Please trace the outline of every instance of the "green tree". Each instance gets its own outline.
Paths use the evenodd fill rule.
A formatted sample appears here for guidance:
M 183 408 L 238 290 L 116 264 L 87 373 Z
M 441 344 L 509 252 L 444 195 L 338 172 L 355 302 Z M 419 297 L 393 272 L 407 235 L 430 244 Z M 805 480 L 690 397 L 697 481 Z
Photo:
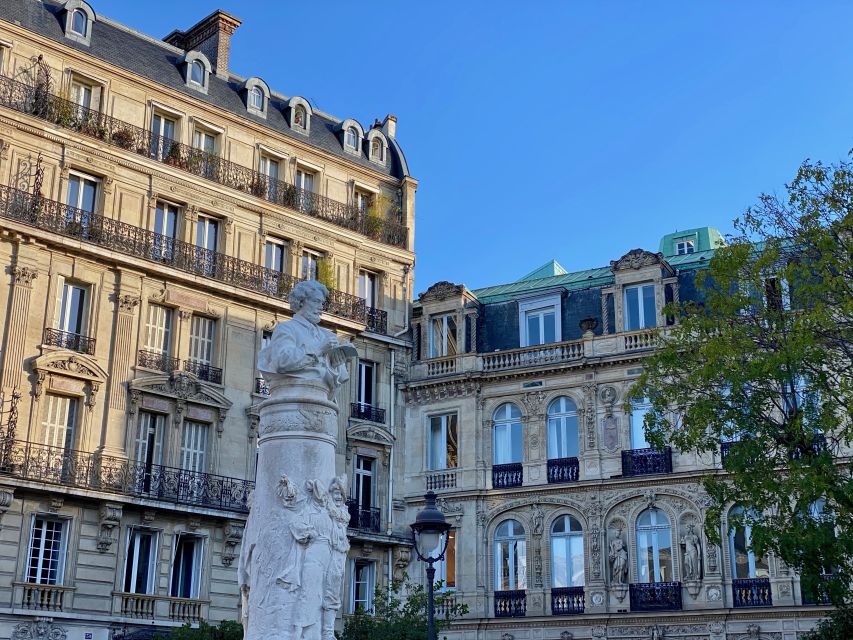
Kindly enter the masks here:
M 360 609 L 354 614 L 345 619 L 344 630 L 340 640 L 427 640 L 427 595 L 425 586 L 406 581 L 394 581 L 389 591 L 377 587 L 374 598 L 374 613 L 370 614 Z M 437 631 L 445 630 L 451 621 L 467 613 L 468 609 L 467 605 L 454 603 L 453 593 L 440 591 L 442 582 L 436 583 L 435 603 L 436 611 L 444 611 L 443 616 L 436 615 L 435 620 Z
M 168 637 L 169 640 L 242 640 L 243 636 L 243 629 L 241 623 L 231 620 L 224 620 L 216 627 L 209 625 L 206 621 L 201 621 L 198 627 L 194 628 L 189 624 L 171 631 Z
M 761 554 L 771 550 L 801 573 L 805 592 L 840 602 L 848 595 L 853 571 L 853 483 L 850 464 L 837 456 L 853 437 L 853 394 L 851 390 L 851 358 L 853 339 L 853 165 L 848 161 L 829 166 L 806 161 L 783 196 L 765 195 L 735 223 L 736 233 L 727 246 L 718 248 L 708 267 L 695 277 L 700 300 L 667 307 L 666 314 L 678 316 L 678 324 L 659 333 L 659 347 L 644 363 L 644 372 L 630 394 L 635 398 L 649 397 L 652 407 L 644 422 L 650 442 L 708 455 L 720 453 L 721 442 L 729 442 L 723 465 L 727 473 L 710 475 L 704 483 L 713 501 L 706 523 L 707 534 L 715 541 L 728 534 L 720 529 L 721 518 L 734 503 L 744 505 L 742 521 L 752 527 L 752 547 Z M 819 577 L 831 571 L 830 581 Z

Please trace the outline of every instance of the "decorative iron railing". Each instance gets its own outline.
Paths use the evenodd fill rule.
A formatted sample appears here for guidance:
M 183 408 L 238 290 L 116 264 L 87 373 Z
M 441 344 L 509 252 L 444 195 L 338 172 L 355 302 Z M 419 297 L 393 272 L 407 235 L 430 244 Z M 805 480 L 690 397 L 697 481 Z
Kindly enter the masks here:
M 665 447 L 662 451 L 654 448 L 627 450 L 622 450 L 622 472 L 623 476 L 633 476 L 668 473 L 672 473 L 672 455 L 670 447 Z
M 548 459 L 547 464 L 547 475 L 548 483 L 555 483 L 574 482 L 578 480 L 579 476 L 579 461 L 577 457 L 567 457 L 565 458 Z
M 365 320 L 369 331 L 383 335 L 387 335 L 387 312 L 383 310 L 372 307 L 366 307 L 366 315 Z
M 551 605 L 552 615 L 565 615 L 580 614 L 584 613 L 585 606 L 584 587 L 564 587 L 562 588 L 552 588 L 551 593 Z
M 814 586 L 813 591 L 807 591 L 803 582 L 801 580 L 802 601 L 804 605 L 821 605 L 828 606 L 832 604 L 832 600 L 828 588 L 828 583 L 833 578 L 832 574 L 820 574 L 818 582 Z
M 43 344 L 63 348 L 90 355 L 94 355 L 95 351 L 95 339 L 90 337 L 75 333 L 67 332 L 51 328 L 45 328 L 44 333 Z
M 180 359 L 169 356 L 168 353 L 146 350 L 139 350 L 137 358 L 137 366 L 144 367 L 150 369 L 157 370 L 168 373 L 180 369 Z
M 263 377 L 259 377 L 255 379 L 255 393 L 260 395 L 269 396 L 270 390 L 269 383 Z
M 502 488 L 522 486 L 523 480 L 523 467 L 522 463 L 510 463 L 508 464 L 497 464 L 492 467 L 493 488 Z
M 382 526 L 380 509 L 373 507 L 363 507 L 354 499 L 349 499 L 347 505 L 350 516 L 350 520 L 349 527 L 355 529 L 374 532 L 377 533 L 381 531 Z
M 184 272 L 202 276 L 255 292 L 284 299 L 299 279 L 255 264 L 206 249 L 97 214 L 84 211 L 56 201 L 34 196 L 26 192 L 6 186 L 0 186 L 0 216 L 64 236 L 83 240 L 89 243 L 135 257 L 166 265 Z M 324 305 L 324 312 L 359 322 L 366 322 L 367 309 L 362 298 L 332 289 Z M 387 312 L 375 310 L 378 315 Z
M 359 233 L 378 241 L 395 246 L 406 247 L 408 229 L 401 221 L 401 212 L 395 205 L 383 212 L 374 210 L 384 201 L 372 202 L 365 208 L 339 202 L 318 194 L 303 190 L 290 183 L 272 179 L 266 175 L 207 152 L 158 135 L 153 132 L 81 106 L 76 103 L 4 76 L 0 76 L 0 105 L 28 114 L 136 154 L 147 157 L 203 178 Z
M 514 590 L 512 591 L 495 591 L 494 602 L 495 617 L 524 617 L 526 614 L 526 590 Z
M 351 417 L 362 420 L 370 421 L 381 424 L 385 424 L 385 409 L 379 408 L 368 404 L 360 403 L 351 403 Z
M 105 492 L 142 497 L 177 504 L 192 505 L 244 513 L 248 511 L 248 495 L 254 488 L 254 482 L 235 478 L 126 460 L 119 458 L 16 440 L 0 466 L 0 476 L 6 475 L 43 483 L 75 487 Z
M 748 579 L 734 579 L 732 582 L 733 600 L 734 608 L 772 606 L 772 595 L 771 586 L 769 578 L 752 578 Z
M 660 583 L 639 583 L 630 585 L 630 603 L 632 611 L 682 610 L 682 591 L 680 582 L 662 582 Z
M 184 371 L 194 374 L 200 380 L 216 384 L 222 384 L 222 369 L 213 366 L 207 363 L 191 360 L 184 360 Z

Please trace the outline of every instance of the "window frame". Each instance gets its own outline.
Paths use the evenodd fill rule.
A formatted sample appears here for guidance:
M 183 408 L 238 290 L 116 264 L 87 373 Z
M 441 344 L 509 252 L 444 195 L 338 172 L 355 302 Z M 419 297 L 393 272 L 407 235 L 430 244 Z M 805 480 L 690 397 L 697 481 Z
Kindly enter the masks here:
M 733 505 L 727 513 L 728 535 L 731 576 L 733 580 L 770 578 L 770 564 L 768 556 L 757 555 L 751 547 L 751 534 L 752 526 L 747 523 L 741 525 L 732 522 L 732 513 L 736 516 L 738 511 L 747 512 L 741 505 Z M 747 578 L 742 578 L 738 576 L 735 548 L 735 541 L 738 529 L 742 529 L 747 559 Z M 764 575 L 758 575 L 759 571 L 757 566 L 760 561 L 765 565 L 763 569 Z
M 665 511 L 657 507 L 650 507 L 638 513 L 635 522 L 635 538 L 637 553 L 637 582 L 644 584 L 657 584 L 674 581 L 675 559 L 676 551 L 673 544 L 672 521 Z M 660 536 L 665 530 L 669 538 L 669 558 L 668 563 L 669 577 L 663 569 L 665 561 L 661 557 L 662 549 L 667 548 L 661 545 Z M 648 561 L 641 549 L 645 550 L 652 548 L 652 565 L 642 564 Z M 641 536 L 647 536 L 651 546 L 641 546 Z M 648 512 L 650 524 L 640 524 L 640 520 Z M 662 515 L 666 522 L 665 526 L 656 519 L 658 514 Z M 644 576 L 644 570 L 652 570 L 648 575 Z
M 450 470 L 459 468 L 459 423 L 458 412 L 454 411 L 445 412 L 426 416 L 426 435 L 427 439 L 425 469 L 429 472 Z M 440 439 L 443 443 L 441 455 L 438 451 L 433 451 L 434 434 L 433 423 L 436 419 L 440 420 L 439 424 L 441 432 Z M 449 445 L 448 434 L 452 429 L 455 433 L 455 442 L 451 442 L 455 449 L 455 458 L 453 466 L 450 466 L 447 454 Z M 434 460 L 437 454 L 439 459 Z
M 143 348 L 147 351 L 161 354 L 167 357 L 171 356 L 173 350 L 174 316 L 175 309 L 166 305 L 150 302 L 147 306 L 144 329 Z
M 695 253 L 695 238 L 689 237 L 682 237 L 675 240 L 674 239 L 675 251 L 676 256 L 687 255 Z M 682 245 L 684 245 L 684 249 L 682 252 Z
M 655 328 L 659 326 L 659 320 L 657 316 L 657 285 L 653 282 L 644 282 L 640 283 L 623 286 L 622 298 L 623 304 L 623 311 L 622 318 L 624 331 L 637 331 Z M 637 301 L 638 299 L 637 312 L 637 316 L 639 326 L 629 329 L 628 314 L 629 305 L 628 300 L 628 293 L 633 290 L 638 290 Z M 651 326 L 646 326 L 646 314 L 643 290 L 647 288 L 652 288 L 652 299 L 654 319 L 654 324 Z
M 442 581 L 442 586 L 438 591 L 442 593 L 453 592 L 457 591 L 456 568 L 456 555 L 458 532 L 458 528 L 452 527 L 447 531 L 447 545 L 444 551 L 443 557 L 435 563 L 436 573 L 436 579 Z M 434 550 L 431 556 L 435 557 L 441 552 L 444 541 L 440 539 L 439 544 Z M 448 577 L 448 567 L 450 567 L 452 576 L 452 585 Z
M 66 193 L 65 204 L 82 212 L 95 215 L 100 208 L 100 202 L 102 191 L 102 181 L 99 177 L 76 170 L 72 169 L 69 173 L 68 179 L 66 185 Z M 91 210 L 83 208 L 84 191 L 84 187 L 86 183 L 91 183 L 93 187 L 92 205 Z M 71 197 L 71 184 L 72 180 L 79 181 L 80 185 L 77 190 L 77 194 L 76 203 L 72 204 L 70 201 Z
M 204 576 L 204 560 L 206 537 L 197 534 L 185 532 L 176 532 L 172 546 L 172 555 L 170 564 L 169 587 L 168 593 L 170 597 L 187 598 L 196 600 L 201 598 L 201 588 Z M 182 570 L 181 567 L 176 566 L 178 549 L 181 539 L 194 539 L 197 546 L 193 551 L 191 580 L 190 585 L 190 596 L 184 596 L 174 592 L 180 590 L 181 573 L 176 574 L 176 570 Z
M 636 400 L 631 400 L 631 412 L 629 416 L 630 442 L 630 450 L 639 450 L 653 448 L 647 439 L 644 428 L 644 417 L 651 409 L 651 404 L 647 397 L 640 401 Z M 642 419 L 636 425 L 638 413 L 642 415 Z M 639 447 L 635 445 L 639 443 L 646 445 Z
M 122 574 L 122 589 L 124 593 L 131 593 L 141 595 L 154 595 L 156 591 L 157 573 L 159 554 L 159 531 L 141 526 L 128 526 L 125 550 L 125 562 Z M 151 545 L 149 549 L 148 568 L 148 577 L 145 591 L 135 591 L 139 564 L 139 546 L 135 539 L 137 535 L 151 536 Z M 131 589 L 127 589 L 130 583 Z M 130 576 L 127 575 L 130 570 Z
M 352 497 L 359 509 L 366 509 L 375 508 L 377 501 L 377 471 L 376 456 L 357 454 L 353 466 L 353 476 Z M 368 490 L 365 493 L 365 482 L 368 486 Z
M 517 520 L 511 518 L 502 521 L 496 527 L 493 535 L 494 549 L 494 591 L 504 591 L 527 590 L 527 568 L 526 545 L 527 538 L 524 526 Z M 507 579 L 504 584 L 503 546 L 507 545 Z M 509 533 L 505 535 L 500 533 L 502 526 L 511 524 Z M 516 525 L 521 530 L 516 532 Z M 502 587 L 506 584 L 507 588 Z
M 46 393 L 47 399 L 44 407 L 41 422 L 42 441 L 44 445 L 53 449 L 60 449 L 64 452 L 74 450 L 77 435 L 80 428 L 80 397 L 53 393 Z M 61 436 L 62 444 L 57 444 L 57 438 Z M 59 473 L 64 474 L 66 469 L 62 469 Z M 60 410 L 62 418 L 57 414 Z
M 360 269 L 358 273 L 358 297 L 364 300 L 368 308 L 377 308 L 377 286 L 378 274 L 368 270 Z
M 67 517 L 56 516 L 37 512 L 31 514 L 30 529 L 30 534 L 26 552 L 26 560 L 24 564 L 22 578 L 24 583 L 51 586 L 63 586 L 65 582 L 65 572 L 67 563 L 68 545 L 68 539 L 70 532 L 71 519 Z M 36 523 L 41 520 L 45 525 L 49 522 L 59 524 L 60 536 L 58 550 L 56 554 L 56 566 L 52 580 L 49 576 L 51 569 L 47 568 L 48 578 L 43 580 L 42 575 L 44 571 L 43 564 L 45 560 L 44 555 L 46 544 L 46 538 L 44 534 L 45 526 L 42 527 L 42 533 L 39 545 L 38 558 L 35 568 L 35 576 L 31 573 L 33 569 L 33 555 L 35 540 Z M 53 562 L 49 558 L 47 562 Z
M 350 596 L 349 601 L 349 610 L 351 614 L 356 612 L 359 603 L 363 601 L 367 606 L 362 608 L 365 612 L 372 615 L 374 606 L 373 597 L 375 588 L 376 576 L 376 561 L 360 558 L 352 558 L 351 563 Z M 366 580 L 362 583 L 364 584 L 365 598 L 362 600 L 358 598 L 359 584 L 359 566 L 367 570 Z
M 493 465 L 518 464 L 524 462 L 524 442 L 523 415 L 519 407 L 511 402 L 506 402 L 497 407 L 492 415 L 493 449 L 492 453 Z M 498 444 L 499 438 L 505 440 L 504 445 L 508 444 L 509 460 L 498 462 Z M 503 415 L 499 416 L 500 411 Z
M 531 347 L 562 342 L 562 296 L 559 292 L 548 295 L 519 300 L 518 304 L 519 332 L 519 343 L 521 347 Z M 544 342 L 544 319 L 540 326 L 543 342 L 532 344 L 528 332 L 527 318 L 529 313 L 533 313 L 553 307 L 554 319 L 554 343 Z
M 202 60 L 195 59 L 190 61 L 188 67 L 188 83 L 204 88 L 205 84 L 205 80 L 206 70 Z M 198 71 L 199 79 L 196 78 L 196 71 Z
M 373 407 L 377 407 L 377 387 L 376 382 L 377 362 L 359 358 L 357 364 L 356 399 L 357 404 Z
M 584 535 L 583 526 L 578 518 L 570 514 L 563 513 L 553 520 L 549 531 L 551 559 L 551 588 L 585 587 L 585 571 L 586 567 Z M 566 561 L 565 571 L 567 584 L 557 584 L 558 580 L 557 554 L 555 548 L 556 541 L 563 541 Z M 580 579 L 576 584 L 573 560 L 577 557 L 573 552 L 575 540 L 580 540 L 580 552 L 579 556 L 581 561 L 580 574 Z M 559 522 L 568 523 L 569 527 L 566 531 L 558 532 L 553 531 Z M 572 522 L 577 523 L 577 529 L 572 528 Z
M 58 278 L 57 305 L 54 316 L 54 325 L 57 331 L 79 336 L 88 336 L 90 329 L 90 315 L 92 306 L 91 302 L 93 291 L 92 285 L 61 276 Z M 72 331 L 72 319 L 71 315 L 73 303 L 73 294 L 72 289 L 80 292 L 78 298 L 80 302 L 78 307 L 76 331 Z
M 459 324 L 457 321 L 457 314 L 449 312 L 431 315 L 429 318 L 428 331 L 428 338 L 430 359 L 435 358 L 458 356 L 461 352 L 459 348 Z M 442 323 L 441 340 L 441 344 L 439 349 L 436 348 L 436 338 L 434 328 L 434 323 L 437 319 L 441 319 Z M 448 353 L 450 344 L 448 340 L 449 333 L 448 328 L 450 318 L 453 320 L 454 328 L 453 335 L 454 353 Z
M 576 402 L 569 396 L 562 395 L 553 399 L 549 404 L 546 412 L 547 434 L 548 438 L 547 445 L 547 455 L 549 460 L 554 460 L 568 458 L 579 458 L 581 451 L 579 415 Z M 571 426 L 572 419 L 574 426 L 574 437 L 575 455 L 551 455 L 555 453 L 560 453 L 559 449 L 564 449 L 570 454 L 572 437 Z M 569 403 L 573 409 L 553 409 L 561 401 Z M 562 437 L 554 439 L 558 432 Z
M 300 280 L 312 280 L 316 281 L 318 277 L 318 266 L 320 259 L 322 259 L 322 254 L 316 251 L 308 249 L 303 249 L 300 259 Z

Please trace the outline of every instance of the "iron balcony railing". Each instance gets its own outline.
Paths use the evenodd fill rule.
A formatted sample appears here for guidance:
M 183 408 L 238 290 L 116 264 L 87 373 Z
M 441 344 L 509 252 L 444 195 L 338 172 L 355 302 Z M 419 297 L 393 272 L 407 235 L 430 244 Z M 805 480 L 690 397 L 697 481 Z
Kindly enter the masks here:
M 832 601 L 827 584 L 832 580 L 832 574 L 820 574 L 818 582 L 815 587 L 811 592 L 807 592 L 801 581 L 802 601 L 804 605 L 831 605 Z
M 355 529 L 377 533 L 381 531 L 382 526 L 380 509 L 373 507 L 362 507 L 356 499 L 349 499 L 347 505 L 350 516 L 350 520 L 349 527 Z
M 584 587 L 563 587 L 561 588 L 552 588 L 551 593 L 551 605 L 552 615 L 565 615 L 580 614 L 584 613 L 585 606 Z
M 622 450 L 622 476 L 633 476 L 668 473 L 672 473 L 672 455 L 670 447 L 665 447 L 662 451 L 654 448 L 627 450 Z
M 367 404 L 354 402 L 355 403 L 351 403 L 351 417 L 357 419 L 364 420 L 381 424 L 385 424 L 385 409 L 384 409 Z
M 51 328 L 45 328 L 43 340 L 43 344 L 63 348 L 90 355 L 94 355 L 95 351 L 95 339 L 90 337 L 75 333 L 63 331 Z
M 60 202 L 32 195 L 26 192 L 6 186 L 0 186 L 0 216 L 66 237 L 77 239 L 131 256 L 162 264 L 192 274 L 199 275 L 255 292 L 285 299 L 299 279 L 258 265 L 155 233 L 145 229 L 69 206 Z M 362 298 L 336 290 L 330 290 L 323 308 L 326 313 L 358 322 L 366 323 L 367 309 Z M 388 314 L 384 311 L 374 310 L 374 314 Z
M 262 377 L 255 378 L 255 393 L 261 395 L 268 396 L 270 393 L 269 383 Z
M 524 617 L 526 614 L 526 590 L 513 590 L 511 591 L 495 591 L 494 602 L 495 617 Z
M 772 595 L 770 582 L 769 578 L 752 578 L 748 579 L 735 579 L 732 581 L 733 601 L 734 607 L 738 608 L 772 606 Z
M 46 93 L 43 89 L 0 75 L 0 105 L 28 114 L 136 154 L 147 157 L 206 179 L 356 232 L 386 244 L 402 247 L 406 246 L 408 230 L 401 220 L 401 212 L 397 206 L 389 207 L 387 211 L 377 211 L 376 207 L 382 206 L 381 202 L 372 202 L 365 208 L 340 202 L 299 188 L 292 184 L 271 178 L 262 173 L 224 159 L 216 155 L 158 135 L 153 132 L 84 107 L 61 97 Z
M 9 476 L 47 484 L 81 488 L 110 493 L 141 497 L 177 504 L 191 505 L 244 513 L 248 512 L 248 496 L 255 489 L 252 481 L 147 463 L 23 441 L 15 441 L 11 447 L 6 448 L 0 466 L 0 476 Z
M 632 611 L 666 611 L 682 609 L 682 591 L 680 582 L 662 582 L 660 583 L 644 583 L 630 584 L 630 605 Z
M 184 371 L 194 374 L 200 380 L 216 384 L 222 384 L 222 369 L 213 366 L 208 363 L 201 362 L 193 360 L 186 360 L 184 363 Z
M 137 362 L 137 366 L 157 370 L 168 373 L 180 369 L 180 359 L 171 357 L 168 353 L 148 350 L 138 350 Z
M 567 457 L 565 458 L 549 459 L 547 462 L 547 477 L 548 483 L 557 483 L 574 482 L 578 480 L 579 476 L 579 461 L 577 457 Z
M 366 318 L 367 330 L 379 334 L 386 335 L 388 331 L 387 328 L 387 312 L 373 307 L 366 307 Z
M 788 446 L 787 456 L 788 460 L 799 461 L 807 454 L 816 456 L 826 451 L 828 445 L 826 437 L 824 434 L 817 432 L 811 436 L 810 442 L 808 436 L 805 440 L 805 444 L 800 443 Z M 740 440 L 733 440 L 720 442 L 721 464 L 725 469 L 726 460 L 737 451 L 744 452 L 740 454 L 742 456 L 753 451 L 746 446 L 742 447 L 740 446 L 750 444 Z M 748 462 L 752 459 L 750 455 L 747 461 Z
M 523 467 L 522 463 L 510 463 L 506 464 L 497 464 L 492 466 L 493 488 L 502 488 L 522 486 L 523 480 Z

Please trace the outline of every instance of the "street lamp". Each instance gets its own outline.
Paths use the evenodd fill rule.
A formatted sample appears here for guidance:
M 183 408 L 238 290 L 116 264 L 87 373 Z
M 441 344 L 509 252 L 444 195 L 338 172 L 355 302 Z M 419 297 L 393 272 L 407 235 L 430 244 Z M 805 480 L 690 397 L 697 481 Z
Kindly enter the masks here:
M 448 543 L 448 532 L 451 526 L 445 519 L 444 514 L 436 507 L 436 494 L 430 490 L 425 496 L 426 506 L 417 514 L 415 522 L 411 525 L 415 550 L 419 560 L 427 563 L 426 573 L 428 584 L 428 633 L 427 640 L 436 640 L 434 621 L 434 591 L 435 563 L 443 559 Z M 432 555 L 438 548 L 440 553 Z

